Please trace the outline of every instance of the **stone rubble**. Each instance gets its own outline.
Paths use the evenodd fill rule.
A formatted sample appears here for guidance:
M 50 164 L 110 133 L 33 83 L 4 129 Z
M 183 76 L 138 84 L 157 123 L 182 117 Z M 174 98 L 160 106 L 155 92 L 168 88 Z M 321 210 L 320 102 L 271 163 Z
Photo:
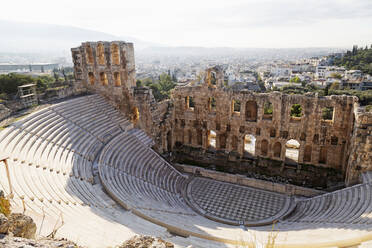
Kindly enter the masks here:
M 156 238 L 149 236 L 136 235 L 136 236 L 125 242 L 117 248 L 174 248 L 174 246 L 172 243 L 165 241 L 160 238 Z
M 56 248 L 54 247 L 63 248 L 83 248 L 80 246 L 78 246 L 74 243 L 65 239 L 57 239 L 43 238 L 35 240 L 17 237 L 12 237 L 9 235 L 1 235 L 0 233 L 0 247 L 5 248 L 15 248 L 13 247 L 22 248 Z

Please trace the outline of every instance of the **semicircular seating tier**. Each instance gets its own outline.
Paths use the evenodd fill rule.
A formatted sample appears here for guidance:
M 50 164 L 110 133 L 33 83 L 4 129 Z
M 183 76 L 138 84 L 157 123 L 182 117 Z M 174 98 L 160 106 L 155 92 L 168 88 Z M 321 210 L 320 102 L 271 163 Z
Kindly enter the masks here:
M 46 108 L 31 114 L 23 119 L 12 124 L 0 132 L 0 154 L 2 158 L 9 157 L 8 161 L 12 190 L 9 186 L 4 165 L 0 164 L 0 187 L 7 194 L 14 193 L 11 202 L 12 210 L 16 212 L 24 212 L 32 217 L 37 225 L 37 233 L 45 236 L 57 229 L 57 237 L 65 237 L 88 247 L 104 247 L 117 245 L 137 234 L 159 235 L 164 237 L 168 234 L 165 229 L 142 219 L 120 208 L 104 191 L 101 185 L 94 182 L 95 167 L 94 169 L 95 158 L 108 140 L 133 126 L 99 95 L 90 95 L 69 100 Z
M 99 161 L 99 173 L 103 184 L 111 195 L 116 199 L 126 208 L 135 211 L 141 216 L 148 215 L 148 217 L 153 218 L 160 224 L 165 217 L 156 212 L 175 213 L 186 216 L 191 223 L 195 222 L 194 218 L 201 219 L 198 213 L 213 220 L 228 224 L 238 225 L 242 223 L 249 225 L 257 225 L 270 224 L 282 217 L 287 213 L 291 205 L 291 199 L 284 195 L 271 192 L 204 179 L 195 178 L 189 180 L 150 148 L 144 145 L 135 137 L 127 133 L 122 133 L 110 141 L 102 151 Z M 162 224 L 171 229 L 177 229 L 179 219 L 174 221 L 168 221 Z
M 101 247 L 118 245 L 135 234 L 147 234 L 161 237 L 173 242 L 180 247 L 191 245 L 195 247 L 234 247 L 242 241 L 250 245 L 253 234 L 257 239 L 266 240 L 272 235 L 272 225 L 249 227 L 249 234 L 240 227 L 226 224 L 250 224 L 261 225 L 277 221 L 275 228 L 280 230 L 276 239 L 277 244 L 306 246 L 315 242 L 323 245 L 356 244 L 371 238 L 372 221 L 371 182 L 367 180 L 361 184 L 348 188 L 308 199 L 297 200 L 296 204 L 288 197 L 274 193 L 205 179 L 188 177 L 180 173 L 148 146 L 153 143 L 139 130 L 133 130 L 132 124 L 101 97 L 97 95 L 89 95 L 68 100 L 42 109 L 14 123 L 0 132 L 0 157 L 9 156 L 10 179 L 12 190 L 9 186 L 4 165 L 0 165 L 0 186 L 7 193 L 13 192 L 12 209 L 23 211 L 35 219 L 40 234 L 48 235 L 58 226 L 57 236 L 68 238 L 88 247 Z M 184 236 L 189 238 L 180 238 L 173 233 Z M 117 203 L 129 210 L 122 209 Z

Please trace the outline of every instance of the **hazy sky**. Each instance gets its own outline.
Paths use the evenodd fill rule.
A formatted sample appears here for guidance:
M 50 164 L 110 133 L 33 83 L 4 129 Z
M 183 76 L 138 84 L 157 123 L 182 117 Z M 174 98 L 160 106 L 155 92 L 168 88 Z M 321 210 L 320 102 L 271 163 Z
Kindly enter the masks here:
M 372 0 L 203 0 L 111 0 L 91 0 L 87 1 L 71 0 L 56 1 L 40 0 L 5 0 L 0 3 L 1 19 L 31 22 L 70 25 L 109 33 L 120 36 L 132 36 L 145 41 L 176 46 L 194 46 L 265 47 L 317 47 L 321 46 L 344 47 L 349 47 L 354 44 L 366 45 L 372 43 Z

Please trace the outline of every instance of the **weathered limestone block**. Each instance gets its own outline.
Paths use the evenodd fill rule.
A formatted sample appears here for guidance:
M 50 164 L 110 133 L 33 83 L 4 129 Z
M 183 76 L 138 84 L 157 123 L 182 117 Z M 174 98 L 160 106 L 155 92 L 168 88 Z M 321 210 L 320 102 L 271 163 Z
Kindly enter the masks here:
M 135 236 L 129 240 L 128 240 L 118 247 L 121 248 L 169 248 L 173 248 L 174 246 L 172 243 L 165 241 L 160 238 L 156 238 L 149 236 L 143 236 L 137 235 Z
M 7 234 L 8 232 L 9 227 L 9 223 L 8 219 L 4 214 L 0 213 L 0 233 L 3 234 Z
M 9 216 L 8 220 L 9 224 L 8 233 L 12 233 L 14 236 L 19 237 L 31 239 L 35 238 L 36 229 L 36 225 L 32 219 L 32 218 L 23 214 L 19 213 L 13 213 Z
M 7 108 L 4 104 L 0 104 L 0 120 L 2 120 L 6 118 L 11 114 L 11 110 Z
M 351 138 L 351 143 L 349 153 L 349 159 L 347 168 L 346 179 L 346 184 L 349 185 L 357 183 L 359 179 L 361 173 L 372 170 L 372 112 L 366 112 L 364 108 L 361 108 L 356 104 L 354 113 L 355 117 L 354 129 Z

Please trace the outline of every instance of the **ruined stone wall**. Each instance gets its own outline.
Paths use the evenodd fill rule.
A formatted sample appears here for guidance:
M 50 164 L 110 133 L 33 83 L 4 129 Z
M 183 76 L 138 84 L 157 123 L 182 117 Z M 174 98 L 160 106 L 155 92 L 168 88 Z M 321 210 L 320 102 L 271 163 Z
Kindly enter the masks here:
M 362 108 L 355 104 L 354 113 L 355 119 L 353 132 L 351 138 L 351 144 L 348 153 L 349 156 L 346 177 L 346 184 L 349 185 L 357 183 L 359 179 L 361 173 L 372 170 L 372 112 L 366 112 L 365 108 Z
M 90 92 L 101 94 L 117 108 L 121 110 L 128 115 L 135 122 L 137 122 L 138 114 L 137 108 L 133 98 L 133 87 L 135 87 L 135 72 L 134 49 L 133 44 L 120 41 L 106 42 L 85 42 L 79 47 L 71 49 L 74 66 L 75 80 L 81 84 Z
M 280 162 L 284 165 L 291 164 L 300 169 L 307 165 L 325 169 L 330 168 L 345 173 L 348 161 L 347 152 L 350 147 L 350 139 L 353 129 L 353 117 L 354 103 L 358 100 L 354 97 L 348 96 L 334 96 L 320 97 L 314 94 L 302 95 L 288 95 L 277 92 L 269 93 L 256 93 L 249 91 L 241 91 L 237 92 L 220 86 L 217 75 L 217 82 L 213 84 L 207 78 L 198 85 L 181 87 L 174 89 L 172 96 L 172 102 L 174 106 L 172 129 L 163 134 L 163 149 L 173 151 L 179 151 L 179 147 L 195 148 L 201 151 L 213 152 L 221 157 L 225 157 L 227 161 L 232 160 L 240 161 L 245 158 L 263 161 L 267 159 Z M 298 162 L 286 157 L 286 142 L 292 139 L 296 140 L 300 144 L 298 158 Z M 252 135 L 256 139 L 253 154 L 245 150 L 245 135 Z M 291 117 L 291 109 L 294 104 L 300 104 L 302 108 L 302 117 Z M 323 119 L 323 112 L 324 108 L 330 108 L 334 111 L 331 119 Z M 272 107 L 272 114 L 265 114 L 264 107 L 270 103 Z M 215 139 L 215 146 L 211 144 L 211 139 Z M 238 101 L 240 108 L 233 107 Z
M 170 106 L 170 100 L 165 100 L 158 103 L 155 99 L 152 93 L 152 90 L 144 87 L 136 87 L 133 92 L 134 92 L 134 99 L 135 103 L 138 108 L 140 117 L 138 122 L 138 126 L 148 134 L 154 140 L 155 144 L 154 148 L 159 152 L 163 152 L 161 144 L 165 143 L 162 139 L 162 133 L 166 131 L 163 130 L 171 129 Z
M 205 149 L 210 149 L 208 142 L 208 133 L 211 129 L 216 132 L 216 149 L 230 152 L 234 151 L 244 157 L 244 135 L 250 134 L 256 137 L 255 150 L 255 156 L 260 156 L 282 161 L 285 159 L 285 145 L 288 140 L 295 139 L 300 143 L 298 162 L 340 169 L 344 169 L 346 164 L 345 152 L 348 145 L 353 123 L 352 115 L 354 98 L 346 96 L 319 97 L 313 96 L 287 95 L 276 92 L 272 93 L 234 92 L 230 90 L 197 86 L 179 88 L 173 92 L 173 102 L 175 106 L 174 117 L 175 128 L 172 134 L 174 138 L 172 146 L 177 142 Z M 246 106 L 247 102 L 254 102 L 257 106 L 257 117 L 253 120 L 246 120 Z M 301 104 L 304 114 L 301 118 L 291 118 L 290 109 L 293 104 Z M 334 113 L 333 121 L 322 120 L 322 107 L 334 107 Z M 273 113 L 270 117 L 263 114 L 263 106 L 267 102 L 273 103 Z M 208 99 L 212 96 L 217 100 L 217 107 L 213 110 L 208 109 Z M 234 112 L 231 106 L 233 100 L 239 100 L 241 104 L 241 112 Z M 186 97 L 193 97 L 195 104 L 195 108 L 188 108 L 185 103 Z M 311 147 L 308 158 L 304 161 L 305 147 Z M 274 146 L 277 142 L 280 149 L 278 154 L 274 154 Z M 325 159 L 321 161 L 320 155 L 322 147 Z
M 76 86 L 83 86 L 89 92 L 94 92 L 102 95 L 154 139 L 156 150 L 161 153 L 183 154 L 186 159 L 224 166 L 229 171 L 235 173 L 250 171 L 257 173 L 266 173 L 269 177 L 278 176 L 293 179 L 296 184 L 301 185 L 326 187 L 330 181 L 335 182 L 345 179 L 348 184 L 355 183 L 361 171 L 371 170 L 371 114 L 357 112 L 357 98 L 350 96 L 334 96 L 320 97 L 315 94 L 299 95 L 288 95 L 277 92 L 267 93 L 256 93 L 245 90 L 237 92 L 224 87 L 222 68 L 216 67 L 207 69 L 200 81 L 190 85 L 174 89 L 170 100 L 157 103 L 152 94 L 151 89 L 136 87 L 135 80 L 135 68 L 133 44 L 119 41 L 114 42 L 84 42 L 80 47 L 71 49 L 75 70 Z M 286 155 L 292 151 L 286 142 L 295 140 L 299 145 L 298 156 L 294 159 Z M 301 107 L 301 113 L 298 117 L 292 113 L 295 104 Z M 324 119 L 324 109 L 332 109 L 328 117 Z M 247 149 L 248 142 L 254 146 Z
M 135 70 L 134 51 L 133 44 L 120 41 L 106 42 L 85 42 L 79 47 L 71 49 L 74 66 L 76 85 L 82 85 L 90 92 L 101 94 L 114 106 L 133 121 L 136 126 L 142 129 L 156 141 L 160 139 L 160 123 L 164 122 L 164 117 L 168 110 L 168 101 L 161 104 L 157 104 L 150 90 L 146 88 L 136 87 Z

